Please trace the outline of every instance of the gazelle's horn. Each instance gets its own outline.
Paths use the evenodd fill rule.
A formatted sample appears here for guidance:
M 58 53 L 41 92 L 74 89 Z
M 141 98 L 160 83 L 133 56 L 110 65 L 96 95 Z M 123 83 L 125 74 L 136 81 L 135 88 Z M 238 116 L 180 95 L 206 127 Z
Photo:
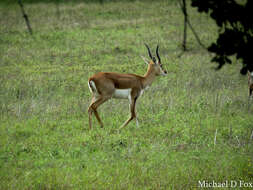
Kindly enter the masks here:
M 146 48 L 147 47 L 149 55 L 149 56 L 153 61 L 153 57 L 151 53 L 150 49 L 146 43 L 145 44 Z
M 159 46 L 157 44 L 156 53 L 157 57 L 159 61 L 160 64 L 161 62 L 161 61 L 158 50 L 159 48 Z

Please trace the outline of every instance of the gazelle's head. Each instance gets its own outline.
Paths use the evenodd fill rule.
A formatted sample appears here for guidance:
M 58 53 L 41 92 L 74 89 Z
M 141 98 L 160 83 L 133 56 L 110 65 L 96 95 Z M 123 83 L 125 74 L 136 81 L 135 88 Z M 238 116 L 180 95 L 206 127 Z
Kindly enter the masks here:
M 145 58 L 144 60 L 154 72 L 157 75 L 163 75 L 163 76 L 167 75 L 167 71 L 163 68 L 161 61 L 161 58 L 160 58 L 158 50 L 159 50 L 159 46 L 157 44 L 156 52 L 157 60 L 155 56 L 152 56 L 150 49 L 147 44 L 144 45 L 147 47 L 149 56 L 151 60 L 149 61 L 148 62 Z

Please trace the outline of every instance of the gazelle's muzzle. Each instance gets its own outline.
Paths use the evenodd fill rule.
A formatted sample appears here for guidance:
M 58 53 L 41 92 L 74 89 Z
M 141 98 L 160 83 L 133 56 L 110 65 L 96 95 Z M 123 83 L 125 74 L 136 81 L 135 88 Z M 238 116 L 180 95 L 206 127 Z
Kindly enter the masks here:
M 162 70 L 162 74 L 160 75 L 165 76 L 167 75 L 167 71 L 166 70 Z

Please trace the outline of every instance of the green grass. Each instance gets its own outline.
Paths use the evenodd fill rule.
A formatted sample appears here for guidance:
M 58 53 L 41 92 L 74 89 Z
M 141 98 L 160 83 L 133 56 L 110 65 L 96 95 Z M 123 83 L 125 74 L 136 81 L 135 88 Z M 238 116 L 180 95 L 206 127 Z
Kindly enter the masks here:
M 0 98 L 0 189 L 198 189 L 199 179 L 220 182 L 232 180 L 253 182 L 253 151 L 251 135 L 253 128 L 252 107 L 248 108 L 247 79 L 239 74 L 240 64 L 225 66 L 221 71 L 214 71 L 215 65 L 210 63 L 212 56 L 199 46 L 191 32 L 188 33 L 188 50 L 180 58 L 183 32 L 183 16 L 175 1 L 158 1 L 154 2 L 136 1 L 132 2 L 122 1 L 103 3 L 60 3 L 57 11 L 57 3 L 26 3 L 25 7 L 30 19 L 34 34 L 30 37 L 17 4 L 0 3 Z M 131 123 L 118 134 L 117 129 L 128 118 L 128 101 L 112 99 L 99 108 L 99 112 L 105 125 L 105 129 L 100 129 L 97 121 L 93 117 L 93 129 L 88 131 L 88 118 L 87 109 L 91 97 L 87 84 L 88 77 L 99 71 L 109 71 L 144 74 L 147 68 L 140 55 L 148 56 L 144 43 L 148 43 L 154 51 L 159 42 L 162 61 L 168 72 L 168 76 L 157 78 L 150 89 L 148 89 L 138 101 L 137 106 L 140 127 L 136 127 L 135 122 Z M 208 16 L 198 14 L 196 10 L 189 7 L 189 13 L 192 24 L 198 33 L 203 43 L 207 46 L 217 38 L 217 26 Z

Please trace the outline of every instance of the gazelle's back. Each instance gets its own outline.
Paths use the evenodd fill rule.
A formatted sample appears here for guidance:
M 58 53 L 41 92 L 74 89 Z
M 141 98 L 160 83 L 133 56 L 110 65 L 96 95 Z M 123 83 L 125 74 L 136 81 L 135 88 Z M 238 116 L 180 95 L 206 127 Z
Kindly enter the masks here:
M 114 87 L 114 88 L 119 89 L 138 88 L 141 86 L 141 81 L 143 77 L 135 74 L 128 74 L 112 72 L 100 72 L 90 77 L 89 81 L 94 81 L 94 82 L 99 89 L 100 84 L 101 85 L 106 81 L 110 83 L 113 83 Z

